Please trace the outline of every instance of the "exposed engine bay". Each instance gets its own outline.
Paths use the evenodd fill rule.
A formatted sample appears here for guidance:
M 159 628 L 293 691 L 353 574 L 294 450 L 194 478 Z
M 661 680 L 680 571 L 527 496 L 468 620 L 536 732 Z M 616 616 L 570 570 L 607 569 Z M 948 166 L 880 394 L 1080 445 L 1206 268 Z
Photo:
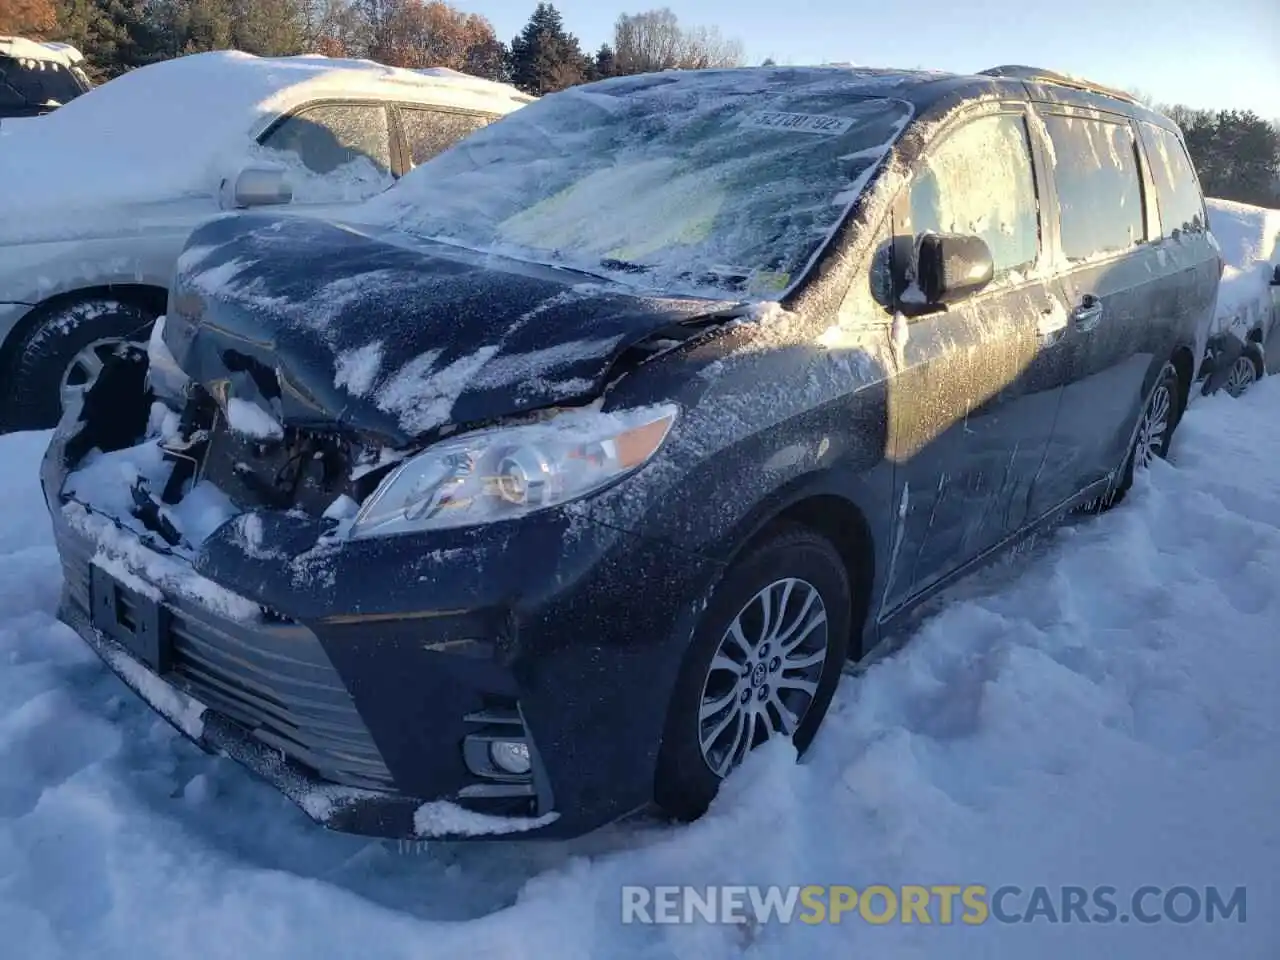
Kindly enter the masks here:
M 350 517 L 400 456 L 341 434 L 276 425 L 265 411 L 256 411 L 247 425 L 228 413 L 228 402 L 197 383 L 189 383 L 176 411 L 172 400 L 160 401 L 145 383 L 146 355 L 137 350 L 110 363 L 86 402 L 82 429 L 67 446 L 70 472 L 63 493 L 94 511 L 105 514 L 177 553 L 191 553 L 218 525 L 251 509 L 287 512 L 331 520 L 334 527 Z

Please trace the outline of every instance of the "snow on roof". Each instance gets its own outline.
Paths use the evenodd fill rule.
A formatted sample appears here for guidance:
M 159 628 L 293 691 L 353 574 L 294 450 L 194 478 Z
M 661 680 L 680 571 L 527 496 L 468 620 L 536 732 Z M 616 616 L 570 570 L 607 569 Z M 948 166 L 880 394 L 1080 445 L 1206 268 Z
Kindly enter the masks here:
M 416 68 L 413 72 L 427 76 L 444 79 L 481 91 L 489 91 L 511 97 L 523 103 L 531 102 L 536 98 L 526 94 L 509 85 L 478 77 L 445 67 Z
M 65 43 L 35 41 L 20 37 L 2 36 L 0 40 L 0 54 L 18 59 L 54 61 L 69 67 L 83 62 L 85 58 L 77 48 Z
M 114 202 L 135 202 L 209 193 L 246 156 L 252 140 L 278 116 L 316 99 L 363 98 L 435 104 L 505 114 L 526 102 L 515 88 L 475 78 L 424 74 L 362 60 L 333 59 L 315 55 L 284 58 L 261 58 L 233 50 L 185 56 L 134 70 L 101 85 L 32 124 L 0 126 L 0 182 L 22 185 L 0 196 L 0 212 L 52 205 L 97 207 Z

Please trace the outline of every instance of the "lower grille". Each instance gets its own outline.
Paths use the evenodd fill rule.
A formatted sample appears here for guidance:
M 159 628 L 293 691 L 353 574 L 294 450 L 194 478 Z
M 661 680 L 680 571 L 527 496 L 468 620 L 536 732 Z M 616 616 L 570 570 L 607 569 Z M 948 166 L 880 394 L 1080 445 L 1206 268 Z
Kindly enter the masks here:
M 289 623 L 244 624 L 222 619 L 179 600 L 170 602 L 169 636 L 173 668 L 164 678 L 221 715 L 246 727 L 258 740 L 336 783 L 385 791 L 395 785 L 350 696 L 315 635 L 302 626 Z M 89 610 L 90 579 L 88 555 L 73 556 L 71 544 L 62 544 L 63 565 L 71 599 L 85 610 Z

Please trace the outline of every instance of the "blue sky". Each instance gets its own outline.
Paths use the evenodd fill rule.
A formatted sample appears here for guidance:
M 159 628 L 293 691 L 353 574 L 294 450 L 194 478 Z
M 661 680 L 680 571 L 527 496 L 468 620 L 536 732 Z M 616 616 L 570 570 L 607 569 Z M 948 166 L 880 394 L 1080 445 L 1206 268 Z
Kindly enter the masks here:
M 1269 119 L 1280 118 L 1280 0 L 1068 0 L 1050 3 L 1040 0 L 671 0 L 667 3 L 686 25 L 717 25 L 725 35 L 741 40 L 752 64 L 769 56 L 782 63 L 849 61 L 864 65 L 974 71 L 1004 63 L 1027 63 L 1086 76 L 1103 83 L 1142 90 L 1162 102 L 1182 102 L 1193 106 L 1251 108 Z M 616 15 L 664 5 L 662 0 L 559 0 L 566 25 L 590 49 L 610 39 Z M 455 7 L 485 15 L 505 42 L 520 30 L 537 0 L 453 0 Z

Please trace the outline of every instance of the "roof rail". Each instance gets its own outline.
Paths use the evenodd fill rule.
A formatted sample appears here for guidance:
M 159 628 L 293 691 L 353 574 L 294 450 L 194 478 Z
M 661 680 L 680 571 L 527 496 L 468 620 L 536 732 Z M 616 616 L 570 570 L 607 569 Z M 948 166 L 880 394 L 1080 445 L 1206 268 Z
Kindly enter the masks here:
M 1102 95 L 1129 103 L 1138 103 L 1137 98 L 1127 92 L 1080 78 L 1040 68 L 1022 65 L 1003 65 L 980 71 L 979 75 L 1055 84 Z

